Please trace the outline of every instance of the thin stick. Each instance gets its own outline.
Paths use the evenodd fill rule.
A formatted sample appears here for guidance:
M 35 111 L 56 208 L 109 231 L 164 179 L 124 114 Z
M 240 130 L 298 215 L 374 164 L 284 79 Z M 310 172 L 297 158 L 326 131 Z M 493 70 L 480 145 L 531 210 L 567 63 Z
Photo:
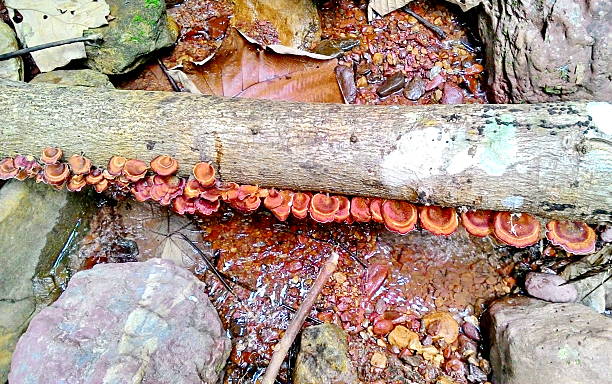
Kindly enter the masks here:
M 9 59 L 27 54 L 33 52 L 45 49 L 74 43 L 83 42 L 96 42 L 102 40 L 102 36 L 98 35 L 92 35 L 90 36 L 84 36 L 73 38 L 52 42 L 47 43 L 25 48 L 8 53 L 0 54 L 0 61 Z
M 281 366 L 286 356 L 302 326 L 305 319 L 312 308 L 319 294 L 331 275 L 336 269 L 338 262 L 339 255 L 334 250 L 327 260 L 320 271 L 316 279 L 303 302 L 300 306 L 294 318 L 291 322 L 282 338 L 276 346 L 275 351 L 267 368 L 261 384 L 273 384 L 277 376 Z
M 446 38 L 446 34 L 445 33 L 442 29 L 431 23 L 424 18 L 413 11 L 406 6 L 405 8 L 404 6 L 404 11 L 416 19 L 426 27 L 434 32 L 440 39 L 444 39 Z
M 170 74 L 167 68 L 163 62 L 158 58 L 157 61 L 158 64 L 162 70 L 170 84 L 174 92 L 182 92 L 181 88 L 179 87 L 177 83 L 174 79 Z

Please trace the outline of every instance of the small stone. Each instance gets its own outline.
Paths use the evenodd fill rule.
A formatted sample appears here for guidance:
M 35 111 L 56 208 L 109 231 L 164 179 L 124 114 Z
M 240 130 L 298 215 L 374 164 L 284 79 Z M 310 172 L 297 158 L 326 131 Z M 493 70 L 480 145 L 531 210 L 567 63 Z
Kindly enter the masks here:
M 443 89 L 443 95 L 441 99 L 440 98 L 440 103 L 445 104 L 460 104 L 464 102 L 464 97 L 463 90 L 452 82 L 445 82 Z
M 525 283 L 525 287 L 529 295 L 546 301 L 560 303 L 573 302 L 577 300 L 577 290 L 572 284 L 562 285 L 567 282 L 562 276 L 543 273 L 529 272 L 526 277 Z
M 381 336 L 383 336 L 387 334 L 393 330 L 394 326 L 392 321 L 390 320 L 384 319 L 380 319 L 375 322 L 372 330 L 374 334 Z
M 374 352 L 371 358 L 370 362 L 372 366 L 383 369 L 386 368 L 387 364 L 387 357 L 383 354 L 379 352 Z
M 334 279 L 337 283 L 342 284 L 347 281 L 347 278 L 345 274 L 341 272 L 336 272 L 332 275 Z
M 367 86 L 368 85 L 368 81 L 366 77 L 367 76 L 362 76 L 358 78 L 356 84 L 358 88 L 363 88 Z
M 335 75 L 345 103 L 350 104 L 354 102 L 356 98 L 357 92 L 357 88 L 355 83 L 354 74 L 353 70 L 346 66 L 340 65 L 335 68 Z
M 110 81 L 107 75 L 97 71 L 89 69 L 81 69 L 79 70 L 57 70 L 45 73 L 41 73 L 32 79 L 30 83 L 46 83 L 63 85 L 89 87 L 114 89 L 113 85 Z
M 401 325 L 397 325 L 391 332 L 388 336 L 388 339 L 391 344 L 396 346 L 401 349 L 405 348 L 416 349 L 420 346 L 419 335 L 416 333 Z
M 372 57 L 372 63 L 376 65 L 381 65 L 384 59 L 384 55 L 381 53 L 375 53 Z
M 388 96 L 400 90 L 404 87 L 405 82 L 405 78 L 404 74 L 400 71 L 401 72 L 397 72 L 388 78 L 378 87 L 377 92 L 380 97 Z
M 405 97 L 411 100 L 415 101 L 422 97 L 426 91 L 425 90 L 426 85 L 426 81 L 420 77 L 416 77 L 411 79 L 409 83 L 405 87 L 403 92 Z
M 438 87 L 445 82 L 445 78 L 441 75 L 437 75 L 426 84 L 426 91 L 428 91 L 434 89 Z
M 457 338 L 459 334 L 459 325 L 449 312 L 434 312 L 424 316 L 422 320 L 425 327 L 429 334 L 437 338 L 444 338 L 447 344 L 453 343 Z M 436 332 L 431 332 L 434 328 Z
M 472 324 L 468 322 L 464 322 L 462 326 L 463 333 L 471 339 L 475 341 L 479 341 L 480 339 L 480 333 L 477 327 Z

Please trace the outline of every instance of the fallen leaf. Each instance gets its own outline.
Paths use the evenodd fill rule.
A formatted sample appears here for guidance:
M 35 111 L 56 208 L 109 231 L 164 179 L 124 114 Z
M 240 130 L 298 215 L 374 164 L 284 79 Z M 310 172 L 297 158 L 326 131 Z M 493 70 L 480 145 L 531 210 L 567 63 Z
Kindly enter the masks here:
M 5 0 L 5 4 L 15 27 L 19 39 L 24 47 L 28 47 L 82 36 L 84 30 L 107 24 L 106 17 L 110 12 L 108 4 L 103 0 L 94 1 L 88 0 Z M 36 64 L 43 73 L 68 64 L 72 59 L 86 58 L 85 47 L 83 42 L 45 49 L 31 54 Z
M 202 93 L 188 76 L 182 71 L 178 69 L 169 69 L 168 73 L 175 81 L 181 85 L 183 89 L 191 93 L 198 94 Z
M 220 96 L 313 102 L 327 102 L 342 103 L 343 100 L 335 76 L 334 69 L 338 62 L 334 60 L 323 61 L 301 56 L 284 55 L 266 51 L 260 47 L 245 40 L 233 27 L 213 59 L 202 66 L 198 66 L 185 71 L 188 76 L 202 93 Z
M 375 11 L 378 15 L 383 16 L 404 6 L 414 0 L 371 0 L 368 5 L 368 15 L 369 15 L 368 19 L 371 20 L 371 10 Z
M 262 45 L 267 46 L 275 43 L 282 46 L 302 50 L 308 50 L 321 39 L 321 26 L 316 6 L 312 0 L 235 0 L 233 24 L 242 32 L 254 39 Z

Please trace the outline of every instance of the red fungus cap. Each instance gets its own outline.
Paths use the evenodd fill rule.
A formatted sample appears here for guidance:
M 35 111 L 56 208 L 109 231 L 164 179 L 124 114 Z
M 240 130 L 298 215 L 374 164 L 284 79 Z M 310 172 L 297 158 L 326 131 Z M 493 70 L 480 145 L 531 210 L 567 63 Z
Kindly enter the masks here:
M 85 177 L 87 184 L 91 185 L 96 184 L 102 180 L 104 178 L 103 173 L 100 169 L 92 169 L 89 174 L 88 173 Z
M 552 220 L 546 226 L 547 229 L 546 236 L 553 244 L 561 247 L 566 251 L 573 254 L 582 255 L 594 252 L 596 243 L 596 234 L 594 230 L 584 222 L 558 221 Z
M 57 186 L 61 185 L 68 179 L 70 172 L 69 168 L 63 163 L 46 164 L 43 171 L 44 181 L 48 184 Z
M 249 196 L 243 200 L 235 199 L 229 201 L 229 204 L 236 209 L 244 213 L 250 213 L 258 209 L 261 203 L 261 199 L 257 196 Z
M 160 155 L 151 161 L 150 164 L 151 169 L 156 173 L 161 176 L 169 176 L 175 174 L 179 168 L 179 164 L 177 160 L 169 156 L 165 155 Z
M 153 176 L 150 176 L 146 178 L 138 181 L 134 183 L 130 191 L 134 197 L 137 201 L 142 202 L 149 200 L 151 197 L 150 195 L 152 186 L 154 185 Z
M 383 200 L 378 198 L 374 198 L 370 200 L 370 205 L 369 207 L 372 220 L 379 223 L 384 223 L 384 220 L 382 214 L 382 208 Z
M 72 155 L 68 161 L 68 163 L 73 174 L 77 175 L 81 175 L 89 173 L 91 169 L 91 161 L 84 157 L 76 154 Z
M 193 169 L 193 173 L 195 177 L 200 183 L 204 187 L 209 187 L 215 184 L 215 169 L 208 163 L 204 162 L 200 162 L 195 165 Z
M 151 199 L 158 201 L 161 205 L 166 206 L 170 204 L 173 199 L 183 194 L 184 185 L 185 181 L 175 176 L 165 176 L 155 175 L 153 178 L 153 185 L 151 186 L 150 195 Z
M 96 184 L 93 185 L 93 186 L 97 193 L 101 193 L 108 189 L 109 185 L 110 185 L 108 180 L 106 179 L 102 179 L 101 181 Z
M 311 198 L 309 206 L 309 212 L 312 219 L 318 222 L 322 223 L 326 223 L 334 221 L 335 215 L 338 210 L 340 206 L 339 200 L 334 196 L 330 196 L 326 194 L 318 193 Z
M 148 168 L 145 162 L 135 159 L 130 159 L 125 162 L 123 167 L 122 174 L 128 182 L 135 182 L 144 178 L 146 175 Z
M 255 196 L 259 197 L 259 187 L 254 185 L 240 185 L 238 189 L 238 198 L 239 200 L 243 200 L 249 197 Z
M 172 210 L 177 213 L 182 215 L 185 214 L 194 214 L 196 210 L 195 199 L 187 198 L 183 195 L 180 195 L 175 198 L 172 203 Z
M 197 213 L 202 215 L 207 216 L 211 215 L 219 210 L 220 206 L 220 200 L 217 200 L 213 202 L 203 199 L 196 199 L 195 203 L 196 211 Z
M 265 197 L 264 202 L 264 206 L 268 209 L 273 209 L 279 206 L 283 203 L 283 197 L 281 194 L 281 192 L 273 188 L 272 188 L 268 190 L 268 196 Z
M 222 192 L 218 189 L 214 187 L 211 188 L 207 189 L 206 189 L 201 192 L 200 197 L 212 202 L 218 201 L 221 196 Z
M 66 186 L 67 190 L 71 191 L 72 192 L 77 192 L 82 190 L 87 184 L 84 175 L 73 175 L 69 180 Z
M 281 202 L 279 205 L 273 208 L 269 208 L 276 218 L 281 221 L 285 221 L 288 217 L 291 212 L 292 204 L 294 193 L 289 190 L 284 190 L 280 192 Z M 264 204 L 265 206 L 265 199 Z
M 339 207 L 334 216 L 334 221 L 340 223 L 345 221 L 350 218 L 350 201 L 347 197 L 343 196 L 336 196 L 336 200 L 337 199 L 339 203 Z
M 488 210 L 480 210 L 476 211 L 468 211 L 461 214 L 462 223 L 468 233 L 478 237 L 484 237 L 490 235 L 492 232 L 492 222 L 493 212 Z
M 385 200 L 382 204 L 381 209 L 381 213 L 384 221 L 385 227 L 391 231 L 401 234 L 405 234 L 413 230 L 416 224 L 418 215 L 417 213 L 417 209 L 414 205 L 404 201 L 394 200 Z
M 308 214 L 308 209 L 311 198 L 311 194 L 302 192 L 298 192 L 293 195 L 293 199 L 292 203 L 291 212 L 293 216 L 299 219 L 304 219 Z
M 123 169 L 127 161 L 128 160 L 124 157 L 120 156 L 114 156 L 109 159 L 108 166 L 106 170 L 106 171 L 111 177 L 110 178 L 118 176 L 123 172 Z
M 358 197 L 353 197 L 351 201 L 350 213 L 353 219 L 357 222 L 369 222 L 372 217 L 370 211 L 370 207 L 369 209 L 370 202 L 368 198 Z
M 58 162 L 61 158 L 63 154 L 62 150 L 58 148 L 52 147 L 45 147 L 42 152 L 41 161 L 46 164 L 53 164 Z
M 199 197 L 202 192 L 204 192 L 204 189 L 196 179 L 191 178 L 186 182 L 183 194 L 186 198 L 191 199 Z
M 495 237 L 502 242 L 506 244 L 521 248 L 535 244 L 540 238 L 540 233 L 541 227 L 539 221 L 531 215 L 524 213 L 515 214 L 510 212 L 497 212 L 494 216 L 493 221 L 494 225 L 493 230 Z
M 0 161 L 0 180 L 7 180 L 12 178 L 18 175 L 19 169 L 15 165 L 14 159 L 10 157 L 6 157 Z
M 435 235 L 450 235 L 458 228 L 458 217 L 455 209 L 436 206 L 422 206 L 419 211 L 419 215 L 421 226 Z

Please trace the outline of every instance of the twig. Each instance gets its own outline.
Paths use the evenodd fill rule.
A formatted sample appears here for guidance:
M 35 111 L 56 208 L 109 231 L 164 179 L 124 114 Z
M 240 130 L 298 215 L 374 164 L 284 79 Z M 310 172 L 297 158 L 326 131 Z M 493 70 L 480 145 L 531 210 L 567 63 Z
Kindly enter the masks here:
M 169 71 L 162 61 L 158 58 L 157 60 L 158 64 L 164 73 L 172 87 L 173 91 L 178 92 L 182 92 L 182 90 L 178 85 L 174 78 L 170 75 Z
M 273 384 L 277 376 L 281 366 L 286 356 L 302 326 L 306 317 L 311 310 L 319 294 L 331 275 L 336 269 L 338 262 L 339 256 L 337 252 L 333 251 L 323 266 L 311 288 L 296 314 L 279 343 L 275 346 L 275 351 L 267 368 L 261 384 Z
M 404 11 L 416 19 L 426 27 L 431 30 L 441 39 L 446 39 L 446 35 L 444 31 L 442 29 L 431 23 L 424 18 L 413 11 L 406 6 L 403 9 Z
M 102 35 L 92 35 L 88 36 L 84 36 L 62 40 L 38 45 L 21 49 L 16 51 L 0 54 L 0 61 L 6 60 L 33 52 L 45 49 L 69 44 L 81 42 L 98 42 L 103 40 Z

